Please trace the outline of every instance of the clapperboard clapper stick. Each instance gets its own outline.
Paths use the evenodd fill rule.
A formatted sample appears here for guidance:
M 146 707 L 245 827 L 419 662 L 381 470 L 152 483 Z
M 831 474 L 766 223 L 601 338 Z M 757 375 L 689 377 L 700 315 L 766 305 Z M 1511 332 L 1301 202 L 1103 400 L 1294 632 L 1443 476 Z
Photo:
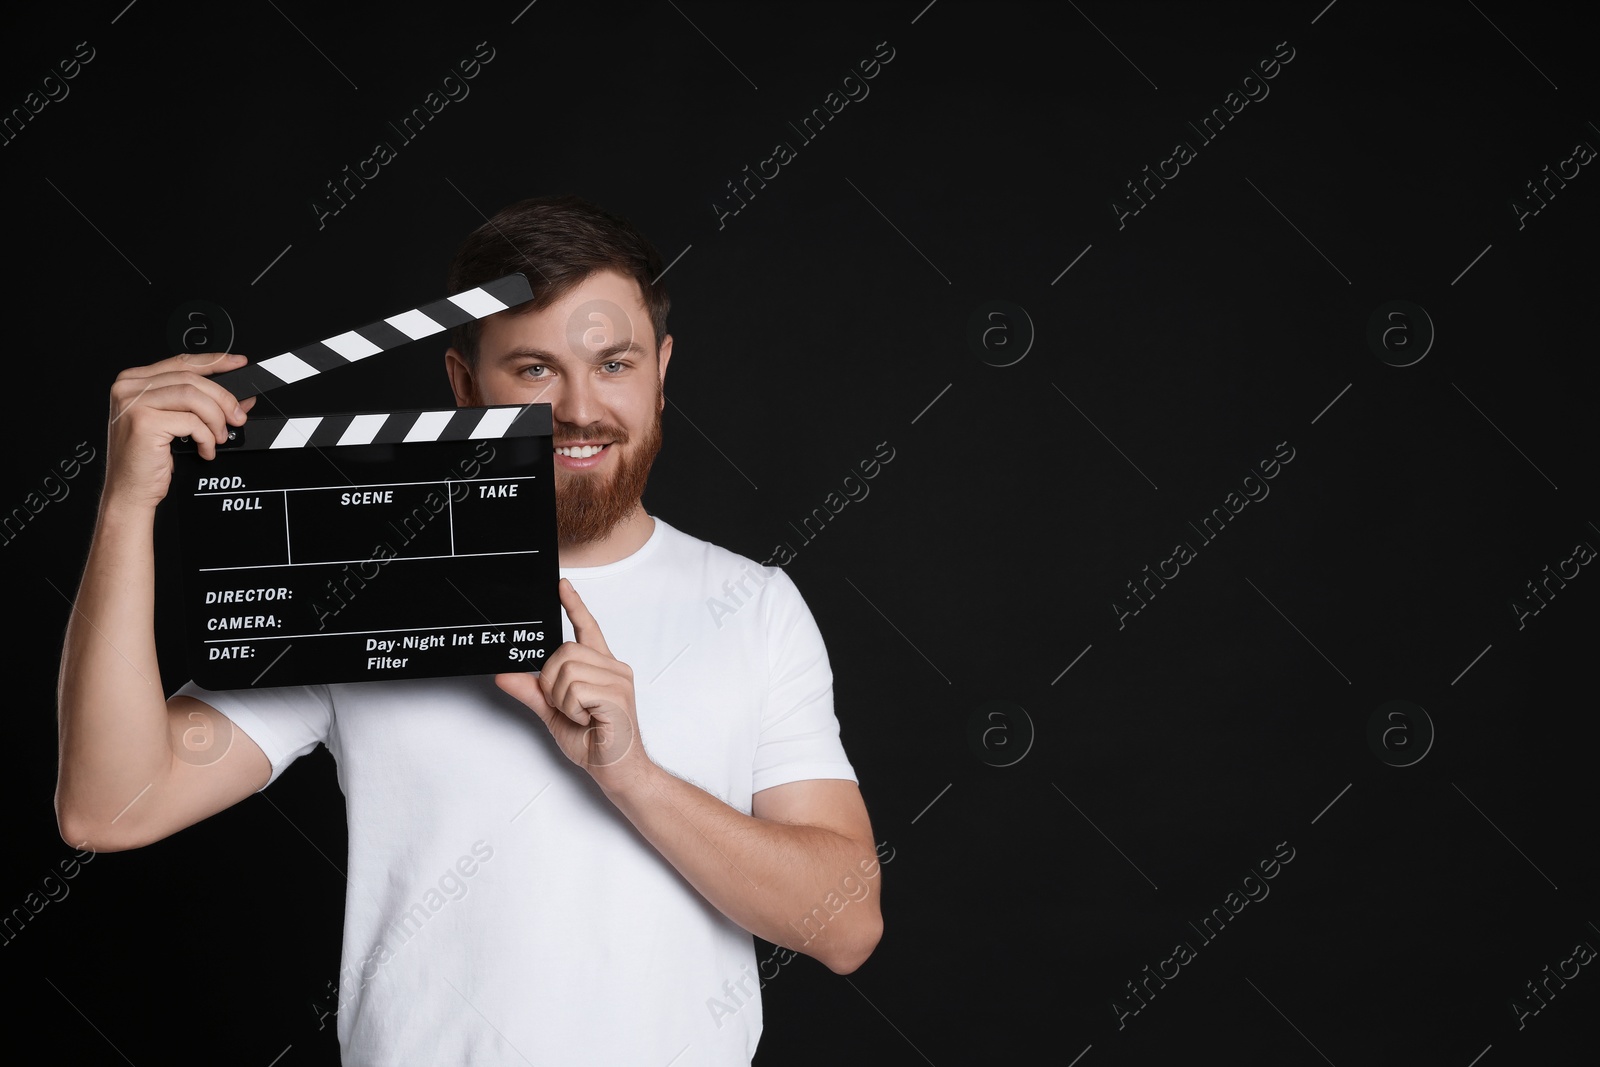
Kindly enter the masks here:
M 252 417 L 206 462 L 186 438 L 174 443 L 174 483 L 163 508 L 176 511 L 182 576 L 181 607 L 189 676 L 206 689 L 228 689 L 485 674 L 538 668 L 561 642 L 551 412 L 549 404 L 364 412 L 281 418 Z M 346 366 L 532 299 L 526 278 L 519 273 L 215 377 L 240 399 Z
M 533 298 L 526 277 L 519 272 L 457 294 L 263 360 L 212 378 L 242 400 L 319 374 L 347 366 L 368 357 L 502 311 Z

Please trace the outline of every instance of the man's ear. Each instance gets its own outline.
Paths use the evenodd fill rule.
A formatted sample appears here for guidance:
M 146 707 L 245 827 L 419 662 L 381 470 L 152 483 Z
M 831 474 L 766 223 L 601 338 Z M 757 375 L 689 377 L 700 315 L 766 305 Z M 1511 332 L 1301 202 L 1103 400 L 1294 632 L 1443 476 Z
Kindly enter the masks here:
M 665 399 L 664 394 L 664 380 L 668 362 L 671 356 L 673 341 L 672 335 L 667 334 L 658 350 L 658 374 L 662 389 L 661 399 L 658 404 L 658 409 L 664 410 Z
M 472 367 L 463 355 L 456 348 L 452 347 L 447 350 L 445 359 L 447 372 L 458 407 L 480 406 L 479 395 Z

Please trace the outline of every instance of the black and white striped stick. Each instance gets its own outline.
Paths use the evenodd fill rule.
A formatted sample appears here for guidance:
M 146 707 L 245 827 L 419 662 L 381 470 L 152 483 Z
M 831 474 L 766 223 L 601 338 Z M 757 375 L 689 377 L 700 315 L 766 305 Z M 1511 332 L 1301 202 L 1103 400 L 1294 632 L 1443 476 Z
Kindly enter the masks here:
M 242 400 L 321 373 L 350 365 L 367 357 L 502 311 L 533 298 L 525 275 L 516 273 L 367 325 L 215 376 L 214 380 Z
M 314 448 L 322 449 L 356 445 L 388 445 L 438 441 L 442 442 L 547 435 L 552 433 L 551 406 L 543 403 L 517 405 L 345 414 L 283 418 L 251 418 L 243 430 L 230 430 L 230 442 L 222 452 Z

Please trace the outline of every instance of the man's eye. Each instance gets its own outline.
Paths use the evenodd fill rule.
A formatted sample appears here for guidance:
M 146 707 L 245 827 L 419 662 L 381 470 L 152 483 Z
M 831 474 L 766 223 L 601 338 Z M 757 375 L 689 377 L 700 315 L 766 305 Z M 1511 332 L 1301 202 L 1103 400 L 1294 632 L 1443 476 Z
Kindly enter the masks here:
M 523 369 L 523 374 L 528 377 L 537 379 L 545 377 L 545 374 L 535 372 L 543 372 L 549 369 L 543 365 L 529 365 Z
M 604 368 L 610 373 L 620 373 L 625 365 L 620 361 L 612 360 L 600 365 Z

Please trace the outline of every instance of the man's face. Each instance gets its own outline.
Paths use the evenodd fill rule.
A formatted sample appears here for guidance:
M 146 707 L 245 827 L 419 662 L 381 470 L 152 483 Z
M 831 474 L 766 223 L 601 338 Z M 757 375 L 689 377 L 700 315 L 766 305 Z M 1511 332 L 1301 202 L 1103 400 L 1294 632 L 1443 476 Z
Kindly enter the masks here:
M 549 403 L 553 407 L 558 540 L 563 545 L 599 541 L 637 508 L 654 458 L 660 448 L 664 377 L 672 345 L 670 334 L 656 352 L 653 331 L 636 281 L 607 269 L 594 273 L 546 309 L 515 315 L 505 311 L 482 320 L 477 364 L 472 368 L 454 348 L 447 354 L 447 366 L 459 405 Z

